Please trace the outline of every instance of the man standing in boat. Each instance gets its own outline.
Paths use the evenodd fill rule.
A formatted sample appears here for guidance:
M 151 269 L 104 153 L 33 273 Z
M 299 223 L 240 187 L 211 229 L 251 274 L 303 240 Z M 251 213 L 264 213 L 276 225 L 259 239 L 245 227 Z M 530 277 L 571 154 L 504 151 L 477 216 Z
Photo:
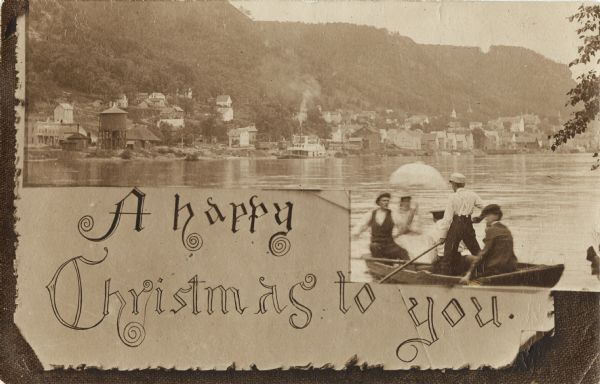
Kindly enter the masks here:
M 377 258 L 396 259 L 409 260 L 408 252 L 397 244 L 393 239 L 406 232 L 406 227 L 402 222 L 401 218 L 389 208 L 391 197 L 390 193 L 381 193 L 376 200 L 377 208 L 369 212 L 364 216 L 359 225 L 352 235 L 355 240 L 365 231 L 371 229 L 371 238 L 370 249 L 372 257 Z
M 477 240 L 473 226 L 471 216 L 475 207 L 479 208 L 483 208 L 483 201 L 475 192 L 465 189 L 466 177 L 459 173 L 454 173 L 448 178 L 454 192 L 450 196 L 444 212 L 444 216 L 440 224 L 442 235 L 439 242 L 445 242 L 443 257 L 439 258 L 433 267 L 434 273 L 450 275 L 461 275 L 464 271 L 464 264 L 462 259 L 457 251 L 462 240 L 472 255 L 478 255 L 481 249 Z
M 467 285 L 472 276 L 477 277 L 494 275 L 513 272 L 517 270 L 517 259 L 514 252 L 512 235 L 509 229 L 500 221 L 503 215 L 500 206 L 494 204 L 490 204 L 483 209 L 479 217 L 472 220 L 477 223 L 485 219 L 487 227 L 484 242 L 484 247 L 477 256 L 472 259 L 472 263 L 468 271 L 460 282 Z

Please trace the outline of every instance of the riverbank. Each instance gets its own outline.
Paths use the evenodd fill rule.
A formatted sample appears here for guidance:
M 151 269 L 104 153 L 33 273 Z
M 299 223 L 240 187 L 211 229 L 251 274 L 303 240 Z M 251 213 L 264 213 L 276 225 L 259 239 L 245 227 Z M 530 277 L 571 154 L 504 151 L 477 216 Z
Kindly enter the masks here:
M 250 148 L 230 148 L 223 145 L 207 145 L 192 147 L 177 147 L 159 146 L 148 149 L 143 148 L 118 150 L 104 150 L 93 147 L 78 151 L 47 147 L 26 147 L 26 161 L 83 160 L 156 160 L 160 161 L 177 160 L 192 161 L 240 158 L 263 159 L 276 159 L 283 153 L 279 150 L 266 150 Z M 469 151 L 443 151 L 439 152 L 398 150 L 391 150 L 387 149 L 380 152 L 366 151 L 337 152 L 329 151 L 329 157 L 341 158 L 348 157 L 411 157 L 434 156 L 472 156 L 515 155 L 532 155 L 553 153 L 548 149 L 523 149 L 502 149 L 485 151 L 477 149 Z M 555 154 L 583 153 L 580 150 L 558 150 Z
M 27 148 L 26 161 L 77 160 L 180 160 L 191 161 L 236 158 L 251 158 L 272 159 L 276 158 L 276 154 L 272 151 L 251 149 L 235 149 L 224 147 L 213 146 L 199 147 L 185 147 L 183 148 L 161 146 L 148 149 L 139 148 L 135 149 L 113 150 L 105 150 L 94 148 L 90 148 L 78 151 L 66 151 L 61 149 L 44 147 L 33 147 Z

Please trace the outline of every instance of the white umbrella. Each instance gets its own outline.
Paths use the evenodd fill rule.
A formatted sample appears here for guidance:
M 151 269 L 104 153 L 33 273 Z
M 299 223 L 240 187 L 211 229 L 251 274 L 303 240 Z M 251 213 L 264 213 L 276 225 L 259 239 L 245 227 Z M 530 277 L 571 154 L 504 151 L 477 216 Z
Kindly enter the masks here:
M 403 188 L 411 188 L 442 189 L 448 189 L 448 182 L 442 176 L 438 170 L 431 166 L 419 161 L 414 163 L 404 164 L 391 174 L 390 179 L 390 184 L 399 186 Z

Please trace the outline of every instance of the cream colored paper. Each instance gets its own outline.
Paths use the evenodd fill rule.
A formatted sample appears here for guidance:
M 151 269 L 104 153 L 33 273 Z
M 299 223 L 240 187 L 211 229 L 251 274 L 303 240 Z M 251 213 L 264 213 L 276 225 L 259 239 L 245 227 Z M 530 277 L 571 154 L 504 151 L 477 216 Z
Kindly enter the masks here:
M 74 366 L 131 369 L 152 367 L 218 369 L 234 366 L 238 369 L 306 366 L 343 368 L 348 364 L 383 365 L 386 369 L 508 366 L 531 331 L 547 332 L 552 329 L 552 302 L 546 292 L 409 286 L 350 283 L 348 194 L 344 192 L 321 192 L 233 190 L 162 189 L 140 188 L 75 189 L 23 189 L 19 209 L 20 242 L 17 262 L 19 298 L 15 321 L 46 368 Z M 86 240 L 106 235 L 122 200 L 121 217 L 113 234 L 101 242 Z M 136 210 L 143 195 L 142 230 L 136 229 Z M 174 230 L 176 195 L 180 195 L 178 230 Z M 187 202 L 195 213 L 181 234 L 189 214 Z M 222 307 L 220 286 L 227 295 L 226 307 Z M 240 220 L 234 222 L 234 204 Z M 225 219 L 221 222 L 215 206 Z M 250 230 L 255 215 L 254 234 Z M 202 242 L 188 241 L 194 237 Z M 215 221 L 211 226 L 208 215 Z

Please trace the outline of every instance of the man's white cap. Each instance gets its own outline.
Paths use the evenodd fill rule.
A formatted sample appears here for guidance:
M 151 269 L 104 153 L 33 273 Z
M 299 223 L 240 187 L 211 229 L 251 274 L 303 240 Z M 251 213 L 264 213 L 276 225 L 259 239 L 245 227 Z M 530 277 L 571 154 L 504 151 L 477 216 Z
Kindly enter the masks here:
M 449 181 L 452 182 L 459 184 L 465 184 L 466 182 L 466 178 L 463 174 L 459 173 L 454 173 L 450 175 Z

